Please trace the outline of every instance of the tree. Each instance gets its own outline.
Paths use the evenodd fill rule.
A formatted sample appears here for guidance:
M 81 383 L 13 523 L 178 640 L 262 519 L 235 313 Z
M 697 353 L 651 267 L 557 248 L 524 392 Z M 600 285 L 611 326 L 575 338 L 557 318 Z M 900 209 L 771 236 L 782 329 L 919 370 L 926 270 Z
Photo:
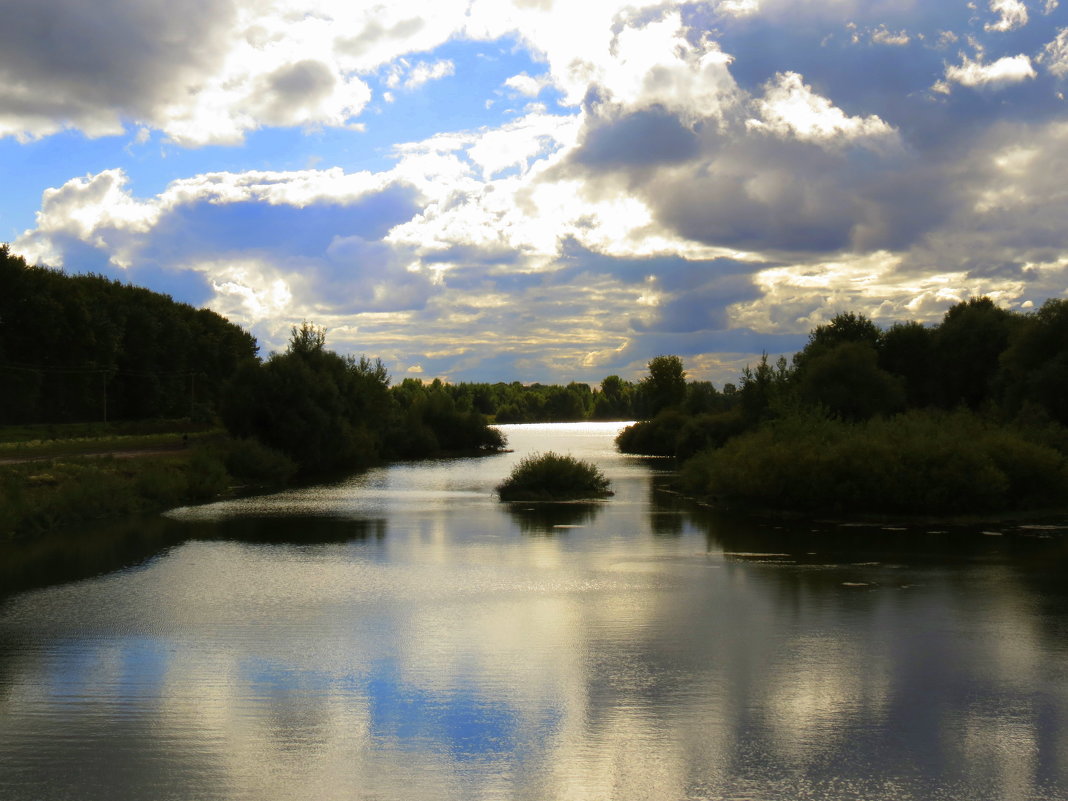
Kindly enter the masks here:
M 881 414 L 888 414 L 902 410 L 905 404 L 905 396 L 902 381 L 878 367 L 875 349 L 869 344 L 859 341 L 846 341 L 806 361 L 804 368 L 798 371 L 798 390 L 800 398 L 805 402 L 823 407 L 837 417 L 849 421 L 862 421 Z
M 596 395 L 592 416 L 596 419 L 602 420 L 611 419 L 625 419 L 632 416 L 632 400 L 633 388 L 630 383 L 626 382 L 617 375 L 610 375 L 602 380 L 599 391 Z
M 741 386 L 737 393 L 740 397 L 741 414 L 747 425 L 753 425 L 771 416 L 776 405 L 781 403 L 788 392 L 791 379 L 793 374 L 787 364 L 785 357 L 780 356 L 773 367 L 769 362 L 766 351 L 755 369 L 746 366 L 742 371 Z
M 0 245 L 0 424 L 105 420 L 112 420 L 186 416 L 200 410 L 210 414 L 228 381 L 241 364 L 255 359 L 256 341 L 250 334 L 210 310 L 193 308 L 161 294 L 94 275 L 73 275 L 30 265 Z
M 250 365 L 236 375 L 223 410 L 223 420 L 229 430 L 237 436 L 251 436 L 291 457 L 304 469 L 309 471 L 369 465 L 380 456 L 382 445 L 380 434 L 389 412 L 388 373 L 380 361 L 341 356 L 325 348 L 325 330 L 304 323 L 300 328 L 293 326 L 291 340 L 285 354 L 272 354 L 263 365 Z
M 896 323 L 884 332 L 877 346 L 878 367 L 902 379 L 908 407 L 921 407 L 930 405 L 936 396 L 937 378 L 935 371 L 934 330 L 914 321 L 902 323 Z
M 939 399 L 944 406 L 953 407 L 961 404 L 976 409 L 992 398 L 993 382 L 998 369 L 1000 356 L 1007 348 L 1013 331 L 1020 322 L 1021 316 L 996 306 L 990 298 L 980 297 L 956 304 L 946 312 L 944 319 L 934 334 L 935 369 L 938 375 Z
M 836 314 L 829 323 L 817 326 L 810 334 L 806 346 L 794 356 L 794 366 L 801 368 L 805 361 L 818 356 L 845 342 L 855 342 L 867 344 L 874 348 L 879 342 L 881 333 L 878 327 L 869 319 L 862 314 L 850 312 Z
M 686 375 L 681 358 L 674 355 L 658 355 L 648 362 L 649 375 L 641 380 L 639 387 L 642 397 L 645 415 L 651 417 L 668 408 L 678 406 L 686 399 Z
M 1009 346 L 1002 354 L 1000 370 L 996 380 L 1007 412 L 1015 415 L 1028 403 L 1038 405 L 1051 419 L 1068 426 L 1068 301 L 1061 299 L 1050 299 L 1036 312 L 1023 318 L 1014 331 Z

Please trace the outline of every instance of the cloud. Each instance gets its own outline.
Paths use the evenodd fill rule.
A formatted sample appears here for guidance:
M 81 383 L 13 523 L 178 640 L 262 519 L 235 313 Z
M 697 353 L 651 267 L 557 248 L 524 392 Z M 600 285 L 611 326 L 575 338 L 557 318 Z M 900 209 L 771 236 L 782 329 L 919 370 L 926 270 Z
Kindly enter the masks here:
M 951 265 L 962 272 L 961 285 L 976 286 L 967 276 L 980 279 L 983 285 L 1004 296 L 1045 291 L 1051 296 L 1060 296 L 1064 289 L 1056 284 L 1064 281 L 1062 262 L 1068 251 L 1068 238 L 1059 222 L 1068 212 L 1068 194 L 1061 188 L 1068 171 L 1068 125 L 1061 121 L 1033 124 L 1006 121 L 990 128 L 961 159 L 956 171 L 963 179 L 960 196 L 962 200 L 946 223 L 928 236 L 922 245 L 909 254 L 908 270 L 936 270 Z
M 940 219 L 943 194 L 933 173 L 916 170 L 896 131 L 876 115 L 850 116 L 808 87 L 797 73 L 784 73 L 765 84 L 763 97 L 747 103 L 738 102 L 724 119 L 700 120 L 690 125 L 660 106 L 630 113 L 601 104 L 586 118 L 586 129 L 560 174 L 584 177 L 587 199 L 603 198 L 622 191 L 641 198 L 663 230 L 708 246 L 759 251 L 833 251 L 854 247 L 902 247 Z
M 393 161 L 368 170 L 200 169 L 190 152 L 145 177 L 137 171 L 153 147 L 51 179 L 34 227 L 14 243 L 19 252 L 73 270 L 93 270 L 166 289 L 251 327 L 267 349 L 284 345 L 291 324 L 307 318 L 328 327 L 334 347 L 382 356 L 398 377 L 415 364 L 429 377 L 543 380 L 598 379 L 609 371 L 634 376 L 658 352 L 680 352 L 721 380 L 735 380 L 737 364 L 802 345 L 808 329 L 841 311 L 857 309 L 884 323 L 917 315 L 935 320 L 954 299 L 984 291 L 1011 305 L 1062 295 L 1068 261 L 1065 136 L 1056 83 L 1068 73 L 1065 35 L 1033 3 L 1025 26 L 1014 3 L 993 4 L 994 17 L 955 4 L 790 0 L 701 4 L 402 1 L 379 7 L 283 0 L 255 6 L 242 0 L 198 0 L 199 19 L 171 20 L 163 4 L 102 1 L 99 23 L 79 39 L 67 16 L 57 26 L 58 41 L 84 44 L 81 75 L 68 53 L 54 65 L 31 53 L 17 70 L 15 33 L 0 32 L 14 50 L 0 52 L 0 125 L 5 132 L 33 139 L 71 126 L 96 135 L 130 128 L 146 142 L 232 143 L 265 126 L 298 127 L 317 136 L 287 135 L 310 150 L 371 114 L 380 136 L 367 146 Z M 482 117 L 429 134 L 389 115 L 405 106 L 373 102 L 372 92 L 413 90 L 452 75 L 448 88 L 480 86 Z M 62 0 L 20 3 L 10 26 L 25 37 L 36 6 L 74 16 L 78 9 Z M 485 107 L 503 96 L 544 102 L 539 112 Z M 264 164 L 243 151 L 209 149 L 214 163 Z M 363 139 L 313 156 L 349 165 Z M 946 64 L 948 46 L 965 50 Z
M 746 125 L 757 130 L 766 131 L 785 137 L 793 136 L 802 141 L 833 145 L 847 143 L 859 143 L 879 147 L 896 140 L 896 131 L 876 115 L 864 117 L 849 117 L 829 100 L 814 93 L 811 87 L 804 84 L 801 76 L 793 71 L 779 74 L 765 86 L 765 96 L 754 103 L 760 118 L 747 120 Z
M 170 98 L 195 92 L 203 78 L 219 71 L 225 62 L 227 30 L 236 13 L 230 0 L 192 0 L 176 15 L 172 4 L 159 0 L 145 0 L 134 7 L 123 0 L 104 0 L 89 7 L 77 0 L 13 0 L 5 5 L 5 23 L 0 28 L 0 133 L 28 138 L 45 136 L 67 127 L 76 127 L 94 137 L 123 131 L 125 117 L 149 118 Z
M 550 81 L 546 76 L 535 78 L 525 72 L 511 76 L 506 80 L 504 85 L 512 90 L 528 97 L 536 97 Z
M 63 267 L 71 255 L 82 256 L 78 242 L 97 248 L 109 256 L 102 268 L 136 282 L 145 272 L 198 273 L 217 291 L 216 304 L 250 325 L 287 308 L 381 311 L 418 307 L 426 301 L 431 281 L 427 275 L 409 271 L 403 251 L 379 242 L 392 227 L 413 217 L 418 207 L 418 191 L 406 184 L 365 175 L 345 175 L 337 171 L 292 173 L 212 174 L 173 183 L 155 199 L 139 200 L 131 196 L 123 171 L 113 170 L 73 181 L 45 194 L 35 228 L 16 241 L 16 247 L 32 260 Z M 86 269 L 83 260 L 69 266 Z
M 90 9 L 75 0 L 11 0 L 0 35 L 0 134 L 33 140 L 72 127 L 92 136 L 120 134 L 130 122 L 163 131 L 171 141 L 186 146 L 241 143 L 247 133 L 265 126 L 350 126 L 372 96 L 365 77 L 406 53 L 434 48 L 464 28 L 466 2 L 405 0 L 386 7 L 293 0 L 259 3 L 248 0 L 188 0 L 177 13 L 174 5 L 160 0 L 99 0 Z M 443 75 L 444 62 L 418 66 L 408 77 L 411 85 Z
M 576 163 L 589 167 L 642 167 L 683 162 L 695 157 L 699 151 L 700 143 L 697 134 L 682 123 L 678 118 L 661 107 L 654 107 L 623 114 L 615 119 L 588 122 L 584 138 L 574 157 Z
M 999 89 L 1012 84 L 1035 78 L 1037 74 L 1032 65 L 1030 57 L 1025 54 L 1003 57 L 989 64 L 984 64 L 980 58 L 973 60 L 965 56 L 960 66 L 947 66 L 945 73 L 946 80 L 968 87 L 989 88 Z
M 1038 60 L 1051 73 L 1058 78 L 1063 79 L 1068 73 L 1068 28 L 1062 28 L 1054 40 L 1046 44 Z
M 990 10 L 999 15 L 999 19 L 993 23 L 988 23 L 983 27 L 988 31 L 1003 32 L 1012 31 L 1025 26 L 1028 22 L 1029 17 L 1026 5 L 1020 0 L 990 0 Z
M 873 43 L 891 46 L 902 46 L 910 44 L 911 38 L 907 32 L 903 30 L 895 32 L 888 29 L 886 25 L 884 23 L 871 32 L 871 40 Z
M 760 8 L 760 0 L 720 0 L 716 5 L 716 9 L 717 13 L 729 16 L 740 17 L 745 17 L 759 12 Z
M 391 88 L 403 88 L 409 91 L 416 89 L 431 81 L 441 79 L 455 74 L 455 65 L 451 60 L 443 59 L 433 62 L 422 61 L 411 63 L 406 59 L 401 59 L 392 66 L 385 84 Z

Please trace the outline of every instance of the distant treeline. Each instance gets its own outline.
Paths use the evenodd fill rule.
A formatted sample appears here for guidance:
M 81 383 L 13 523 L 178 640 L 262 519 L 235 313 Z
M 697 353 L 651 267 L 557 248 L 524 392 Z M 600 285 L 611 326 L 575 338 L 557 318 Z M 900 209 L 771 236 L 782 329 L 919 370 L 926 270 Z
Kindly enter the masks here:
M 517 423 L 596 421 L 623 421 L 652 417 L 665 403 L 657 394 L 656 382 L 646 378 L 636 383 L 611 374 L 594 387 L 587 383 L 573 382 L 563 385 L 513 382 L 482 383 L 476 382 L 444 383 L 437 379 L 428 386 L 446 393 L 460 406 L 474 409 L 502 424 Z M 708 381 L 683 381 L 683 407 L 696 411 L 729 407 L 729 395 L 737 390 L 729 383 L 721 393 Z M 400 386 L 423 386 L 422 382 L 415 379 L 405 379 Z
M 256 341 L 249 333 L 215 313 L 173 301 L 170 297 L 94 275 L 70 275 L 54 270 L 31 266 L 0 244 L 0 425 L 143 419 L 208 415 L 218 405 L 225 384 L 240 366 L 256 360 Z
M 805 347 L 788 362 L 784 357 L 771 364 L 766 357 L 743 372 L 736 390 L 712 395 L 705 409 L 687 401 L 686 391 L 678 385 L 681 360 L 659 356 L 657 361 L 674 361 L 677 398 L 649 419 L 625 430 L 617 441 L 623 451 L 674 456 L 683 460 L 682 481 L 688 491 L 735 506 L 796 509 L 812 512 L 965 513 L 1065 505 L 1068 494 L 1068 301 L 1052 299 L 1030 314 L 1005 310 L 984 296 L 954 305 L 937 326 L 901 322 L 883 330 L 859 313 L 843 313 L 812 331 Z

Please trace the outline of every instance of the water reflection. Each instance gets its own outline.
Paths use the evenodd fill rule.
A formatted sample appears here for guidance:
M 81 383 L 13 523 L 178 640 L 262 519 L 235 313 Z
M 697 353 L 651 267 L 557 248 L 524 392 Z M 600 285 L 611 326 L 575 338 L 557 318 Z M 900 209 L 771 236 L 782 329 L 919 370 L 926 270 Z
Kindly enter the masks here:
M 0 541 L 0 598 L 35 587 L 75 580 L 139 564 L 185 537 L 185 533 L 160 517 L 133 519 L 88 526 L 74 530 L 17 540 Z
M 183 528 L 187 539 L 224 540 L 266 544 L 308 544 L 344 542 L 370 540 L 381 541 L 386 535 L 388 528 L 387 520 L 383 518 L 355 519 L 350 520 L 326 517 L 226 518 L 219 520 L 198 521 Z
M 563 503 L 545 502 L 535 503 L 521 502 L 506 504 L 506 508 L 523 533 L 530 534 L 555 534 L 571 528 L 583 528 L 591 524 L 603 508 L 603 504 L 594 502 L 571 502 Z
M 1007 530 L 1001 536 L 819 526 L 733 521 L 652 491 L 659 469 L 612 453 L 607 432 L 588 428 L 552 447 L 599 460 L 617 493 L 606 503 L 548 510 L 497 503 L 491 489 L 519 454 L 370 473 L 332 486 L 177 513 L 170 522 L 187 536 L 139 567 L 18 595 L 0 605 L 0 798 L 336 799 L 587 798 L 1057 799 L 1068 790 L 1068 668 L 1063 541 Z M 546 447 L 552 428 L 516 430 L 512 445 Z

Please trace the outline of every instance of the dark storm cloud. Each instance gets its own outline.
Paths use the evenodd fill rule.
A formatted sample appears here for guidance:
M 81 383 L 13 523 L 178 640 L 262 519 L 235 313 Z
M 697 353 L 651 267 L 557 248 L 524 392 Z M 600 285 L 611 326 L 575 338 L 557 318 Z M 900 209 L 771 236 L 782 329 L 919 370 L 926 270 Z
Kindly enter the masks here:
M 258 98 L 261 104 L 261 113 L 265 121 L 276 124 L 286 124 L 299 121 L 303 111 L 313 109 L 332 94 L 337 83 L 337 75 L 321 61 L 306 59 L 280 68 L 266 76 Z
M 950 187 L 939 172 L 903 155 L 878 156 L 862 149 L 827 151 L 817 144 L 784 140 L 768 135 L 752 134 L 735 140 L 691 171 L 663 171 L 634 187 L 644 197 L 660 221 L 683 236 L 707 244 L 754 250 L 807 253 L 906 248 L 947 214 Z
M 616 167 L 637 168 L 687 161 L 699 153 L 699 141 L 693 131 L 684 126 L 676 116 L 658 105 L 651 108 L 623 115 L 613 120 L 595 121 L 587 128 L 584 139 L 573 160 L 578 164 L 595 169 Z
M 569 280 L 579 273 L 585 272 L 610 275 L 627 283 L 641 283 L 651 277 L 658 279 L 664 287 L 674 290 L 689 287 L 695 275 L 723 275 L 748 274 L 774 265 L 766 263 L 756 263 L 724 258 L 702 260 L 696 259 L 686 259 L 676 255 L 663 255 L 640 257 L 622 257 L 599 253 L 584 246 L 573 237 L 567 237 L 561 243 L 560 269 L 557 274 L 565 280 Z
M 719 276 L 713 274 L 698 284 L 700 277 L 695 277 L 694 286 L 670 295 L 658 306 L 655 320 L 649 324 L 638 318 L 632 319 L 631 326 L 637 332 L 655 331 L 669 333 L 682 333 L 723 330 L 730 326 L 728 308 L 735 303 L 757 299 L 763 294 L 748 276 L 733 275 Z
M 179 7 L 166 0 L 94 0 L 6 0 L 0 29 L 0 121 L 17 130 L 19 119 L 36 119 L 39 124 L 75 125 L 89 129 L 114 126 L 126 116 L 151 116 L 153 109 L 170 99 L 180 98 L 198 90 L 198 77 L 217 67 L 226 51 L 225 32 L 235 11 L 232 0 L 184 0 Z

